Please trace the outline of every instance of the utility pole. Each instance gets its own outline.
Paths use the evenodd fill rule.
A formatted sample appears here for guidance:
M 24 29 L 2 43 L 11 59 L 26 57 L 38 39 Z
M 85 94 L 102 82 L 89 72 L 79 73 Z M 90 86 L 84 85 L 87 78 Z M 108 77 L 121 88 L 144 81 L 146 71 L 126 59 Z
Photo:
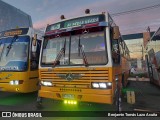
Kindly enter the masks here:
M 143 60 L 144 51 L 143 50 L 143 45 L 141 45 L 142 49 L 142 56 L 141 60 Z

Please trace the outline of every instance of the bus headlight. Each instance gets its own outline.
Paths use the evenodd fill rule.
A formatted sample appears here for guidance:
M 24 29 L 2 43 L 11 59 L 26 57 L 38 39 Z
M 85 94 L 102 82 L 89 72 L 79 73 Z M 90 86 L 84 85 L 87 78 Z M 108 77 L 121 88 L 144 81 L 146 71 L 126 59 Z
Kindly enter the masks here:
M 105 83 L 99 83 L 100 88 L 107 88 L 107 84 Z
M 44 86 L 52 86 L 52 82 L 46 81 L 41 81 L 41 84 Z
M 23 83 L 23 80 L 13 80 L 9 82 L 11 86 L 12 85 L 18 85 Z
M 113 84 L 109 82 L 108 81 L 107 85 L 110 86 Z
M 99 84 L 97 83 L 92 83 L 93 88 L 99 88 Z
M 17 80 L 14 81 L 15 85 L 19 85 L 19 81 Z
M 10 81 L 10 83 L 9 81 L 10 85 L 14 85 L 14 81 Z
M 104 83 L 92 83 L 92 88 L 107 89 L 111 89 L 112 87 L 112 83 L 108 82 Z

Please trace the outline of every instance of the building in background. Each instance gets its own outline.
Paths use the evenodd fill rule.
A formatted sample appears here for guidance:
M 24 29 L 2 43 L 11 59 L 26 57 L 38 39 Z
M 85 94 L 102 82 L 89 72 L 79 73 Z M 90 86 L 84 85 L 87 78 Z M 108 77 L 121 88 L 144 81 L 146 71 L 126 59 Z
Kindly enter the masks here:
M 159 86 L 160 86 L 160 26 L 157 31 L 152 35 L 150 39 L 147 43 L 145 47 L 146 53 L 146 57 L 145 55 L 146 61 L 146 66 L 148 69 L 147 68 L 148 72 L 148 76 L 150 77 L 150 82 L 155 84 Z M 149 32 L 148 33 L 149 35 Z
M 2 31 L 18 27 L 32 27 L 32 23 L 31 16 L 16 8 L 6 3 L 1 0 L 0 1 L 0 31 Z
M 146 34 L 148 33 L 146 32 L 142 33 L 130 34 L 124 35 L 122 36 L 125 41 L 128 48 L 130 52 L 131 61 L 131 65 L 137 68 L 141 68 L 140 69 L 144 67 L 145 67 L 145 63 L 144 59 L 145 60 L 144 58 L 146 53 L 145 54 L 146 50 L 145 52 L 145 47 L 150 38 L 149 36 L 152 36 L 154 33 L 155 32 L 151 32 L 150 35 Z

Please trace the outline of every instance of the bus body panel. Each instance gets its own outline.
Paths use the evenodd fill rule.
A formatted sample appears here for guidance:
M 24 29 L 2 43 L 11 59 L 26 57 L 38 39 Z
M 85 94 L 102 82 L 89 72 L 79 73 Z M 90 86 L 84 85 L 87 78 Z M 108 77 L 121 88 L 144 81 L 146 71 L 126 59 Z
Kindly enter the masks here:
M 38 88 L 37 84 L 38 80 L 36 79 L 29 79 L 29 72 L 2 72 L 0 76 L 1 76 L 0 85 L 0 91 L 16 92 L 20 92 L 24 93 L 36 91 Z M 10 80 L 11 81 L 13 80 L 21 80 L 23 81 L 22 84 L 18 85 L 14 85 L 14 86 L 10 84 Z M 33 80 L 32 81 L 32 82 L 29 81 Z M 9 76 L 11 77 L 6 77 Z
M 53 68 L 55 69 L 47 68 L 42 68 L 39 70 L 40 80 L 47 81 L 51 81 L 54 86 L 51 87 L 41 86 L 41 88 L 39 91 L 39 96 L 46 98 L 50 98 L 60 100 L 64 100 L 63 95 L 66 94 L 71 94 L 75 96 L 75 98 L 74 99 L 78 101 L 89 102 L 104 103 L 108 104 L 112 104 L 113 102 L 114 91 L 115 87 L 115 83 L 114 78 L 115 80 L 115 75 L 113 74 L 119 74 L 118 76 L 120 80 L 118 81 L 121 81 L 122 77 L 121 69 L 119 69 L 119 65 L 118 67 L 109 67 L 111 68 L 105 67 L 92 67 L 84 68 L 86 67 L 78 68 L 80 67 L 74 68 Z M 91 83 L 94 82 L 108 82 L 112 83 L 112 87 L 109 89 L 93 89 Z M 71 81 L 66 80 L 66 74 L 69 74 L 67 73 L 71 73 L 74 75 L 79 75 L 80 73 L 81 77 L 80 78 L 74 79 Z

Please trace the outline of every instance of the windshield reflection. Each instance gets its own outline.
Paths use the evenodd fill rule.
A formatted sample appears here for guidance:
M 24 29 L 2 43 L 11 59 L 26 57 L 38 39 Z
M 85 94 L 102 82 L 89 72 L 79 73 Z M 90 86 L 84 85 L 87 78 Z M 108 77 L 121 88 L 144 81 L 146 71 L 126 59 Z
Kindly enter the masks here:
M 89 65 L 90 64 L 106 64 L 107 62 L 106 52 L 105 41 L 104 32 L 99 32 L 95 33 L 92 33 L 79 35 L 71 37 L 71 59 L 70 57 L 71 64 L 84 64 L 84 59 L 82 54 L 78 55 L 79 54 L 78 47 L 77 47 L 79 43 L 78 43 L 80 38 L 80 41 L 81 45 L 86 57 L 86 59 Z
M 8 51 L 8 47 L 11 43 L 11 41 L 13 37 L 8 38 L 4 38 L 0 40 L 2 44 L 0 46 L 0 71 L 13 71 L 18 70 L 16 71 L 26 70 L 27 68 L 28 49 L 29 43 L 29 37 L 27 36 L 20 36 L 22 37 L 18 37 L 14 43 L 12 43 L 12 45 L 10 49 L 10 51 L 9 53 Z M 7 51 L 8 53 L 7 55 Z
M 57 56 L 61 51 L 62 48 L 64 48 L 64 43 L 65 45 L 65 51 L 66 52 L 62 53 L 62 55 L 57 62 L 59 62 L 59 65 L 66 65 L 68 64 L 69 52 L 69 37 L 57 37 L 59 38 L 54 38 L 49 40 L 45 40 L 45 42 L 47 42 L 47 45 L 45 45 L 46 43 L 44 43 L 43 52 L 42 59 L 42 63 L 45 64 L 54 64 L 54 63 L 56 60 Z
M 45 39 L 44 44 L 42 56 L 42 65 L 54 65 L 54 60 L 55 62 L 56 57 L 61 49 L 63 48 L 65 40 L 66 40 L 65 54 L 63 55 L 62 56 L 59 62 L 59 65 L 85 65 L 85 66 L 94 64 L 99 65 L 103 64 L 107 64 L 107 57 L 105 41 L 105 36 L 104 31 L 100 31 L 102 32 L 86 33 L 88 34 L 73 35 L 66 37 L 53 38 L 48 40 L 49 39 Z M 79 47 L 80 45 L 81 47 Z M 79 49 L 81 48 L 81 50 Z M 86 64 L 85 62 L 86 60 Z

